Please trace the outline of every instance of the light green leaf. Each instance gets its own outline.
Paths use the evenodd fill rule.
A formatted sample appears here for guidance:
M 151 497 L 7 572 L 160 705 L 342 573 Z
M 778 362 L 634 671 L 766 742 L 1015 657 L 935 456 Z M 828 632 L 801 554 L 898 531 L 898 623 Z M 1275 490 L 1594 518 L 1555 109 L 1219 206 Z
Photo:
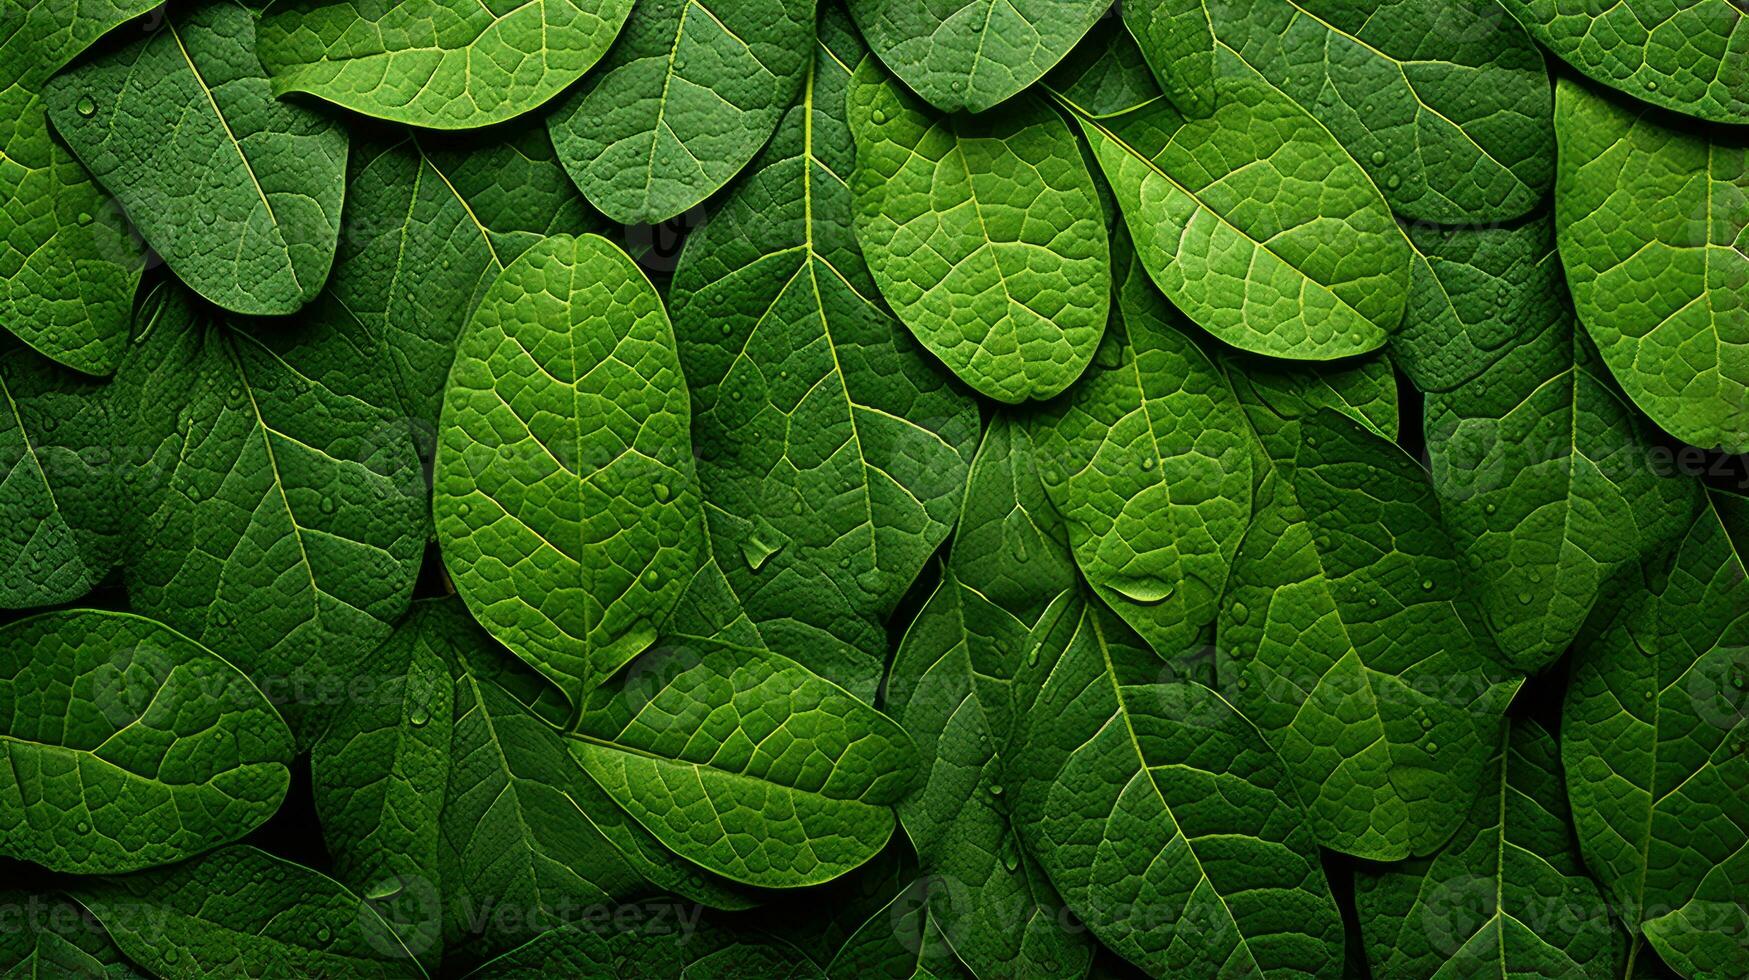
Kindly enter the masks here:
M 1394 446 L 1342 415 L 1326 410 L 1299 420 L 1297 456 L 1268 477 L 1222 604 L 1218 653 L 1222 690 L 1279 751 L 1306 805 L 1309 826 L 1322 845 L 1367 859 L 1394 860 L 1430 853 L 1453 834 L 1472 796 L 1500 731 L 1498 719 L 1519 683 L 1496 664 L 1492 644 L 1469 625 L 1469 584 L 1439 521 L 1439 509 L 1425 472 Z
M 223 0 L 167 14 L 157 29 L 128 45 L 107 51 L 50 80 L 43 95 L 50 118 L 81 161 L 118 199 L 149 244 L 189 286 L 216 305 L 245 314 L 291 314 L 316 296 L 327 279 L 339 232 L 348 147 L 347 136 L 338 123 L 307 108 L 273 99 L 265 73 L 254 54 L 255 14 L 237 3 Z
M 1580 849 L 1618 913 L 1636 930 L 1643 927 L 1656 948 L 1679 954 L 1671 963 L 1679 966 L 1686 956 L 1725 977 L 1749 972 L 1749 945 L 1713 942 L 1707 933 L 1730 933 L 1749 905 L 1749 832 L 1741 818 L 1749 804 L 1749 585 L 1745 580 L 1745 554 L 1749 554 L 1749 500 L 1710 492 L 1705 506 L 1681 540 L 1667 577 L 1625 600 L 1613 620 L 1577 648 L 1562 716 L 1562 753 Z
M 0 752 L 0 853 L 71 873 L 118 873 L 178 861 L 243 836 L 272 816 L 287 791 L 292 750 L 291 733 L 260 691 L 234 667 L 187 638 L 156 622 L 126 613 L 72 610 L 39 615 L 0 627 Z
M 1735 453 L 1749 451 L 1749 366 L 1741 355 L 1749 334 L 1749 135 L 1720 129 L 1704 131 L 1563 78 L 1557 89 L 1555 117 L 1561 164 L 1554 211 L 1560 252 L 1579 316 L 1613 375 L 1634 403 L 1668 432 L 1693 445 Z
M 117 440 L 124 450 L 126 583 L 133 608 L 162 620 L 212 649 L 227 651 L 285 711 L 303 743 L 316 732 L 321 706 L 336 703 L 350 676 L 408 605 L 426 540 L 422 475 L 406 418 L 367 399 L 387 393 L 386 361 L 366 338 L 325 324 L 281 324 L 261 333 L 213 317 L 169 286 L 152 297 L 142 315 L 141 338 L 118 373 L 113 392 Z
M 500 274 L 477 308 L 457 351 L 443 410 L 435 473 L 434 519 L 445 563 L 470 610 L 493 635 L 563 689 L 575 703 L 654 642 L 656 629 L 702 560 L 703 520 L 691 452 L 687 394 L 667 316 L 649 280 L 622 251 L 598 236 L 554 236 L 528 250 Z
M 1251 446 L 1239 405 L 1223 374 L 1179 327 L 1172 312 L 1120 246 L 1121 285 L 1112 321 L 1093 368 L 1079 384 L 1029 418 L 1029 427 L 1047 493 L 1066 524 L 1077 564 L 1093 589 L 1165 658 L 1175 660 L 1195 646 L 1212 619 L 1251 510 L 1252 467 Z
M 1521 26 L 1490 0 L 1211 0 L 1211 15 L 1220 40 L 1282 92 L 1314 115 L 1366 170 L 1396 213 L 1418 220 L 1466 224 L 1505 220 L 1527 213 L 1545 198 L 1553 177 L 1554 149 L 1549 129 L 1552 94 L 1542 55 Z
M 261 24 L 256 48 L 272 77 L 274 94 L 307 93 L 369 116 L 438 129 L 470 129 L 506 121 L 540 107 L 582 76 L 607 52 L 632 7 L 630 0 L 413 0 L 298 0 L 272 6 Z
M 768 646 L 869 700 L 873 699 L 887 651 L 883 623 L 954 524 L 978 430 L 978 411 L 881 306 L 852 234 L 850 178 L 854 151 L 844 112 L 850 68 L 864 56 L 843 15 L 829 12 L 822 20 L 811 76 L 762 159 L 684 246 L 670 296 L 683 361 L 692 390 L 699 469 L 720 568 Z
M 1734 0 L 1681 0 L 1672 4 L 1655 0 L 1633 0 L 1604 4 L 1581 0 L 1502 0 L 1502 4 L 1537 40 L 1584 75 L 1648 103 L 1716 122 L 1749 124 L 1749 14 Z
M 1570 645 L 1614 574 L 1655 558 L 1684 530 L 1695 506 L 1697 486 L 1658 472 L 1655 435 L 1617 392 L 1587 341 L 1576 332 L 1547 220 L 1505 234 L 1508 240 L 1477 244 L 1459 241 L 1455 266 L 1429 256 L 1450 274 L 1451 309 L 1506 308 L 1514 314 L 1504 332 L 1489 319 L 1453 324 L 1461 333 L 1449 347 L 1469 356 L 1471 376 L 1448 391 L 1428 394 L 1424 425 L 1443 524 L 1474 575 L 1472 594 L 1510 666 L 1531 673 L 1542 670 Z M 1530 270 L 1510 265 L 1511 279 L 1489 282 L 1461 259 L 1476 254 L 1491 262 L 1517 251 L 1520 238 L 1532 239 L 1540 258 Z M 1503 234 L 1492 230 L 1462 233 L 1496 240 Z M 1490 350 L 1493 335 L 1508 331 L 1512 336 Z M 1473 328 L 1479 339 L 1463 341 Z
M 1004 755 L 1017 725 L 1010 688 L 1028 650 L 1028 626 L 955 577 L 953 564 L 902 639 L 886 684 L 887 708 L 918 744 L 927 777 L 921 789 L 898 807 L 902 825 L 917 849 L 928 884 L 927 902 L 932 925 L 975 976 L 1083 976 L 1095 948 L 1082 931 L 1070 929 L 1062 902 L 1033 856 L 1024 850 L 1013 822 Z
M 1178 111 L 1189 117 L 1205 116 L 1213 110 L 1215 83 L 1215 43 L 1208 0 L 1131 0 L 1121 5 L 1122 20 L 1138 46 L 1160 88 Z
M 547 235 L 590 232 L 599 226 L 562 169 L 543 128 L 532 127 L 494 139 L 473 135 L 464 140 L 410 133 L 394 138 L 364 141 L 352 152 L 344 232 L 327 289 L 310 311 L 311 315 L 343 324 L 374 337 L 386 351 L 400 405 L 412 420 L 423 452 L 430 452 L 456 345 L 479 298 L 507 265 Z
M 823 883 L 869 861 L 887 842 L 895 826 L 892 808 L 914 785 L 917 749 L 897 725 L 835 685 L 775 653 L 722 646 L 695 651 L 685 646 L 654 650 L 651 662 L 635 666 L 619 697 L 588 712 L 569 749 L 594 780 L 664 844 L 683 857 L 731 880 L 764 887 L 795 887 Z
M 1031 638 L 1037 652 L 1017 682 L 1039 692 L 1024 714 L 1014 762 L 1017 826 L 1072 909 L 1105 944 L 1154 976 L 1335 975 L 1342 961 L 1343 927 L 1320 865 L 1317 848 L 1285 767 L 1250 723 L 1214 692 L 1198 684 L 1173 681 L 1173 671 L 1138 644 L 1104 611 L 1068 592 L 1046 612 Z
M 917 3 L 906 0 L 849 0 L 849 9 L 876 56 L 912 90 L 943 111 L 984 112 L 1029 87 L 1063 58 L 1107 10 L 1106 0 L 954 0 L 944 3 Z
M 1431 859 L 1357 876 L 1355 898 L 1373 976 L 1381 978 L 1564 977 L 1605 979 L 1620 977 L 1627 944 L 1597 886 L 1577 860 L 1556 741 L 1534 721 L 1512 722 L 1507 736 L 1481 775 L 1482 788 L 1452 839 Z
M 120 503 L 115 492 L 116 461 L 105 390 L 17 346 L 0 353 L 0 481 L 0 512 L 8 516 L 0 528 L 0 608 L 22 608 L 68 602 L 88 592 L 107 574 L 117 559 Z
M 156 976 L 176 980 L 214 976 L 272 976 L 423 977 L 423 973 L 391 931 L 358 897 L 322 874 L 248 846 L 236 845 L 176 866 L 121 877 L 84 881 L 72 889 L 72 896 L 97 917 L 126 956 Z
M 991 419 L 968 474 L 965 500 L 953 541 L 950 563 L 960 581 L 1009 613 L 1030 625 L 1054 596 L 1077 585 L 1077 575 L 1066 526 L 1050 502 L 1038 472 L 1037 453 L 1026 425 L 1002 413 Z
M 60 0 L 21 0 L 0 6 L 0 325 L 43 354 L 88 374 L 105 375 L 113 371 L 126 346 L 134 293 L 144 264 L 144 254 L 125 215 L 51 133 L 40 93 L 49 76 L 113 28 L 157 5 L 157 0 L 93 0 L 71 4 Z
M 1376 187 L 1322 126 L 1277 89 L 1231 65 L 1234 55 L 1222 48 L 1213 116 L 1188 121 L 1160 100 L 1107 120 L 1075 113 L 1116 196 L 1142 264 L 1169 299 L 1199 325 L 1232 346 L 1272 356 L 1322 360 L 1363 353 L 1381 347 L 1402 316 L 1410 253 Z
M 804 80 L 810 64 L 816 0 L 638 0 L 620 38 L 603 62 L 548 118 L 553 141 L 574 181 L 597 209 L 621 224 L 659 223 L 689 210 L 720 188 L 758 154 Z
M 855 206 L 857 235 L 882 295 L 921 342 L 964 381 L 984 395 L 1008 403 L 1053 397 L 1080 376 L 1099 344 L 1109 304 L 1110 262 L 1102 215 L 1091 175 L 1069 129 L 1043 101 L 1029 96 L 993 115 L 977 118 L 933 115 L 885 77 L 871 60 L 858 67 L 849 92 L 849 122 L 856 141 Z
M 468 976 L 470 980 L 564 976 L 577 977 L 668 977 L 722 980 L 812 980 L 821 976 L 817 968 L 789 943 L 750 928 L 725 926 L 705 920 L 692 925 L 664 920 L 657 906 L 641 932 L 585 927 L 550 931 L 487 963 Z

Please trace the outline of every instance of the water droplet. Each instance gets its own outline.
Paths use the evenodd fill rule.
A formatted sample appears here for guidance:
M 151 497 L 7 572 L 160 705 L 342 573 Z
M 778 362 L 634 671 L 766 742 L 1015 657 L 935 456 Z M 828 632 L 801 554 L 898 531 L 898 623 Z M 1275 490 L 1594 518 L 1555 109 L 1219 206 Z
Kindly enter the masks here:
M 1249 682 L 1248 678 L 1242 677 L 1237 682 L 1237 687 L 1242 690 L 1249 688 Z
M 1495 513 L 1497 508 L 1495 504 L 1490 503 L 1485 506 L 1486 513 L 1491 514 Z
M 885 110 L 881 108 L 875 108 L 872 114 L 873 120 L 876 124 L 884 124 L 887 120 L 888 116 Z
M 78 224 L 82 226 L 88 226 L 93 222 L 94 218 L 90 212 L 80 212 L 77 218 Z
M 1002 864 L 1009 873 L 1017 872 L 1020 862 L 1019 849 L 1013 842 L 1012 836 L 1006 838 L 1002 850 Z
M 1141 578 L 1122 578 L 1111 581 L 1109 586 L 1119 594 L 1132 601 L 1144 605 L 1155 605 L 1170 597 L 1175 590 L 1175 585 L 1161 582 L 1151 577 Z
M 1141 468 L 1145 471 L 1150 471 L 1154 468 L 1155 460 L 1151 457 L 1145 457 L 1141 463 Z
M 1375 597 L 1369 597 L 1367 601 L 1370 607 L 1376 607 L 1378 604 L 1378 599 Z
M 729 336 L 733 330 L 728 323 L 725 323 L 721 326 L 720 331 L 723 336 Z
M 1518 597 L 1521 604 L 1524 605 L 1528 605 L 1532 600 L 1532 596 L 1528 591 L 1520 592 Z
M 1732 672 L 1732 685 L 1737 689 L 1742 690 L 1749 687 L 1749 669 L 1742 665 L 1737 665 Z
M 1658 88 L 1658 82 L 1655 80 L 1648 80 L 1645 85 L 1647 91 L 1656 91 Z
M 731 391 L 730 397 L 734 401 L 740 401 L 743 397 L 742 393 L 738 388 Z
M 409 722 L 415 727 L 422 727 L 429 722 L 429 710 L 423 705 L 414 705 L 409 713 Z
M 89 824 L 84 821 L 79 821 L 76 826 L 77 833 L 81 834 L 85 834 L 89 832 L 90 828 Z
M 742 540 L 741 545 L 742 555 L 751 571 L 758 572 L 771 557 L 780 549 L 780 545 L 769 541 L 756 531 Z
M 95 101 L 90 96 L 81 96 L 78 100 L 75 107 L 78 114 L 83 117 L 89 118 L 95 115 L 97 108 Z
M 989 788 L 990 795 L 994 797 L 999 797 L 1003 795 L 1004 791 L 1004 787 L 998 782 L 991 784 Z
M 1249 615 L 1249 608 L 1244 602 L 1235 602 L 1232 607 L 1232 615 L 1235 622 L 1241 624 L 1245 623 L 1248 619 Z
M 805 510 L 805 505 L 800 499 L 792 503 L 791 511 L 793 515 L 800 516 L 804 514 Z
M 319 507 L 322 513 L 327 514 L 333 514 L 336 508 L 336 504 L 333 497 L 324 495 L 319 502 Z
M 1439 748 L 1437 741 L 1429 741 L 1426 747 L 1426 751 L 1430 754 L 1438 752 Z
M 670 498 L 671 491 L 668 485 L 663 482 L 658 482 L 653 485 L 652 490 L 655 499 L 659 502 L 667 502 Z
M 320 942 L 326 943 L 332 938 L 332 932 L 328 927 L 324 926 L 318 929 L 316 933 L 316 939 Z
M 1040 648 L 1035 645 L 1029 651 L 1026 662 L 1030 665 L 1036 665 L 1040 659 Z
M 471 509 L 471 503 L 464 501 L 457 504 L 457 512 L 459 515 L 464 517 L 468 515 Z
M 1435 585 L 1432 579 L 1424 579 L 1421 584 L 1424 591 L 1431 591 Z
M 662 575 L 656 569 L 651 568 L 646 571 L 643 576 L 643 583 L 648 588 L 655 589 L 662 583 Z
M 166 962 L 174 962 L 178 959 L 179 951 L 172 947 L 164 949 L 162 956 Z
M 1386 184 L 1388 189 L 1397 189 L 1401 184 L 1401 178 L 1397 175 L 1393 174 L 1387 179 Z
M 1424 731 L 1431 730 L 1434 724 L 1431 718 L 1424 715 L 1420 720 L 1420 725 Z
M 1371 155 L 1371 159 L 1374 165 L 1382 165 L 1386 158 L 1385 152 L 1381 149 L 1375 149 Z

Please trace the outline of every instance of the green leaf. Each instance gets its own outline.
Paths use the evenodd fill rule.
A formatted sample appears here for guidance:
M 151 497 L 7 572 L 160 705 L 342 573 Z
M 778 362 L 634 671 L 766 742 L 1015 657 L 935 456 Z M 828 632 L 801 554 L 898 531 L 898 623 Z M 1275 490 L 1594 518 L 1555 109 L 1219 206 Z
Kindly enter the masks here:
M 1029 96 L 987 117 L 936 116 L 910 98 L 869 60 L 858 67 L 849 90 L 849 121 L 857 145 L 854 190 L 857 235 L 882 295 L 921 342 L 971 387 L 991 398 L 1010 403 L 1053 397 L 1073 382 L 1087 366 L 1103 332 L 1109 299 L 1110 261 L 1097 192 L 1069 128 L 1043 101 Z
M 1456 830 L 1479 779 L 1499 735 L 1499 717 L 1519 683 L 1495 664 L 1493 644 L 1470 628 L 1469 584 L 1439 521 L 1439 509 L 1425 472 L 1398 449 L 1348 418 L 1326 410 L 1299 420 L 1297 454 L 1291 465 L 1276 468 L 1266 482 L 1221 608 L 1219 662 L 1222 690 L 1280 752 L 1305 804 L 1310 828 L 1322 845 L 1373 861 L 1429 854 Z
M 158 0 L 95 0 L 71 4 L 56 0 L 22 0 L 0 7 L 0 129 L 0 325 L 51 359 L 88 374 L 105 375 L 113 371 L 126 345 L 133 298 L 144 263 L 144 254 L 127 218 L 51 132 L 40 95 L 47 78 L 107 32 L 154 7 Z
M 1320 865 L 1317 848 L 1284 766 L 1251 724 L 1209 688 L 1172 680 L 1172 670 L 1140 647 L 1109 614 L 1069 592 L 1046 612 L 1031 640 L 1039 655 L 1018 680 L 1039 692 L 1024 715 L 1015 761 L 1016 824 L 1071 908 L 1104 943 L 1154 976 L 1334 974 L 1342 961 L 1343 928 Z
M 1198 325 L 1235 347 L 1273 356 L 1321 361 L 1378 349 L 1402 317 L 1410 254 L 1382 197 L 1367 176 L 1314 118 L 1259 76 L 1251 75 L 1222 47 L 1213 115 L 1188 121 L 1160 100 L 1112 118 L 1094 119 L 1070 104 L 1117 198 L 1142 263 L 1161 290 Z
M 386 925 L 359 898 L 325 875 L 248 846 L 236 845 L 172 867 L 120 877 L 80 882 L 71 895 L 100 920 L 125 955 L 155 976 L 174 978 L 214 976 L 306 976 L 403 977 L 424 975 Z
M 898 807 L 902 825 L 915 845 L 929 882 L 927 901 L 933 926 L 975 976 L 1082 976 L 1094 947 L 1078 929 L 1071 929 L 1061 901 L 1033 856 L 1023 850 L 1012 816 L 1003 752 L 1017 727 L 1010 688 L 1028 650 L 1028 626 L 958 579 L 951 562 L 939 585 L 901 640 L 887 683 L 887 709 L 918 743 L 927 777 L 921 789 Z
M 74 610 L 38 615 L 0 629 L 0 748 L 7 764 L 0 779 L 0 853 L 73 873 L 118 873 L 178 861 L 239 838 L 272 817 L 288 787 L 292 747 L 290 732 L 261 692 L 233 666 L 187 638 L 156 622 L 126 613 Z
M 410 951 L 423 958 L 435 952 L 440 939 L 435 897 L 440 875 L 440 820 L 449 773 L 453 723 L 452 652 L 478 633 L 458 603 L 429 600 L 417 603 L 372 657 L 374 670 L 383 679 L 364 696 L 348 700 L 312 748 L 311 769 L 314 802 L 337 879 L 353 889 L 391 926 Z
M 885 620 L 954 524 L 978 430 L 978 411 L 881 306 L 851 232 L 852 145 L 844 110 L 850 67 L 864 57 L 842 14 L 824 16 L 810 78 L 760 161 L 685 245 L 669 296 L 691 389 L 700 475 L 721 570 L 769 647 L 872 701 L 886 658 Z
M 667 316 L 651 283 L 622 251 L 598 236 L 554 236 L 531 248 L 505 269 L 484 295 L 460 343 L 444 404 L 435 471 L 434 519 L 445 562 L 459 592 L 488 631 L 567 692 L 574 704 L 645 649 L 702 559 L 703 522 L 691 452 L 687 394 Z
M 569 749 L 592 778 L 666 846 L 704 868 L 738 882 L 765 887 L 795 887 L 823 883 L 867 862 L 886 845 L 895 824 L 891 809 L 914 785 L 916 748 L 898 726 L 839 687 L 779 655 L 720 645 L 697 652 L 690 646 L 660 648 L 634 669 L 619 697 L 588 712 Z
M 1206 116 L 1213 110 L 1215 82 L 1215 40 L 1210 21 L 1211 15 L 1208 0 L 1132 0 L 1122 5 L 1122 20 L 1137 44 L 1160 88 L 1178 111 L 1189 117 Z
M 1062 62 L 1045 77 L 1043 84 L 1082 111 L 1095 117 L 1114 115 L 1137 108 L 1163 96 L 1143 53 L 1118 17 L 1101 20 Z
M 1271 472 L 1293 466 L 1299 445 L 1300 422 L 1325 409 L 1346 415 L 1389 442 L 1398 438 L 1398 395 L 1396 378 L 1389 360 L 1377 357 L 1314 369 L 1310 366 L 1225 351 L 1220 361 L 1238 396 L 1260 452 L 1254 469 L 1255 485 L 1260 487 Z
M 1251 510 L 1252 464 L 1250 444 L 1238 403 L 1223 374 L 1179 327 L 1170 308 L 1151 287 L 1120 244 L 1121 285 L 1114 315 L 1092 371 L 1067 394 L 1031 416 L 1029 426 L 1048 495 L 1066 524 L 1077 564 L 1094 590 L 1165 658 L 1175 659 L 1194 646 L 1212 619 Z
M 671 922 L 654 913 L 636 931 L 606 930 L 595 927 L 554 930 L 538 937 L 469 974 L 469 980 L 555 976 L 590 977 L 694 977 L 712 980 L 800 980 L 820 977 L 819 970 L 789 943 L 752 929 L 729 927 L 706 920 L 691 925 Z
M 0 415 L 0 512 L 9 518 L 0 528 L 0 608 L 22 608 L 68 602 L 88 592 L 109 572 L 118 556 L 119 503 L 114 492 L 116 453 L 103 389 L 27 351 L 14 348 L 0 353 L 0 393 L 5 409 Z
M 1577 860 L 1556 741 L 1535 722 L 1515 722 L 1481 775 L 1482 788 L 1452 839 L 1431 859 L 1356 877 L 1356 901 L 1373 976 L 1383 978 L 1514 976 L 1619 978 L 1627 946 L 1598 888 Z
M 903 0 L 849 0 L 849 9 L 876 56 L 912 90 L 943 111 L 984 112 L 1029 87 L 1063 58 L 1107 10 L 1105 0 L 959 0 L 953 3 L 920 4 Z
M 118 372 L 113 393 L 117 440 L 129 453 L 122 477 L 129 510 L 124 523 L 126 583 L 131 604 L 213 649 L 227 651 L 287 713 L 302 743 L 315 733 L 321 708 L 343 694 L 349 676 L 407 607 L 427 537 L 420 466 L 406 418 L 366 400 L 390 389 L 368 339 L 321 324 L 281 324 L 262 334 L 214 317 L 173 287 L 154 294 L 142 315 L 141 337 Z
M 1744 951 L 1749 940 L 1749 911 L 1741 902 L 1694 900 L 1667 914 L 1643 923 L 1643 931 L 1647 942 L 1663 961 L 1685 977 L 1729 976 L 1742 970 L 1745 962 Z
M 1745 554 L 1749 554 L 1749 500 L 1710 492 L 1704 508 L 1681 539 L 1667 578 L 1625 599 L 1611 622 L 1577 647 L 1563 712 L 1562 749 L 1580 849 L 1620 915 L 1636 930 L 1643 927 L 1656 948 L 1674 952 L 1719 975 L 1740 975 L 1749 969 L 1749 945 L 1713 943 L 1705 934 L 1726 932 L 1745 915 L 1749 860 L 1749 832 L 1741 819 L 1749 798 L 1749 636 L 1749 589 L 1745 582 Z
M 861 980 L 872 976 L 894 980 L 971 980 L 974 976 L 954 954 L 945 939 L 930 903 L 935 884 L 934 878 L 922 878 L 910 884 L 862 924 L 849 938 L 827 966 L 826 975 L 831 980 Z
M 1559 249 L 1578 313 L 1613 375 L 1636 405 L 1672 435 L 1699 447 L 1749 452 L 1749 368 L 1736 351 L 1749 342 L 1743 297 L 1749 296 L 1749 135 L 1721 129 L 1704 130 L 1565 79 L 1558 84 L 1555 117 L 1561 164 L 1554 201 Z
M 1550 220 L 1545 216 L 1513 224 L 1482 228 L 1405 225 L 1414 252 L 1408 306 L 1403 323 L 1391 338 L 1391 356 L 1420 391 L 1448 393 L 1480 376 L 1522 344 L 1524 335 L 1540 336 L 1556 321 L 1571 320 L 1572 312 L 1559 264 L 1549 260 L 1553 250 Z
M 0 976 L 12 980 L 30 980 L 37 977 L 98 977 L 122 980 L 144 977 L 125 961 L 107 934 L 79 907 L 63 897 L 28 893 L 0 889 L 0 920 L 9 924 L 0 934 Z
M 543 127 L 530 127 L 495 138 L 473 135 L 464 140 L 412 133 L 359 142 L 351 157 L 344 232 L 327 289 L 309 313 L 372 335 L 386 351 L 400 407 L 413 421 L 424 451 L 432 445 L 457 342 L 479 298 L 508 264 L 549 234 L 592 232 L 598 225 L 560 165 Z
M 1522 27 L 1490 0 L 1367 0 L 1363 2 L 1212 0 L 1211 14 L 1219 39 L 1272 84 L 1315 116 L 1368 172 L 1395 212 L 1411 219 L 1457 224 L 1497 221 L 1524 215 L 1544 199 L 1553 179 L 1554 149 L 1549 129 L 1552 94 L 1542 56 Z
M 1049 500 L 1038 471 L 1036 451 L 1026 425 L 1004 414 L 993 417 L 988 425 L 968 475 L 965 499 L 953 541 L 950 563 L 961 582 L 1007 612 L 1030 625 L 1056 595 L 1077 585 L 1077 574 L 1065 524 Z
M 639 0 L 607 59 L 549 116 L 549 127 L 561 160 L 591 203 L 614 221 L 624 224 L 660 223 L 698 205 L 737 174 L 763 147 L 809 71 L 816 0 Z
M 498 0 L 490 4 L 472 0 L 299 0 L 273 6 L 261 24 L 256 48 L 272 76 L 273 94 L 307 93 L 369 116 L 438 129 L 471 129 L 505 121 L 539 108 L 585 74 L 609 49 L 631 9 L 633 0 Z
M 1542 670 L 1570 645 L 1614 574 L 1654 559 L 1686 526 L 1695 506 L 1696 486 L 1657 472 L 1654 434 L 1618 393 L 1588 342 L 1577 333 L 1546 220 L 1523 229 L 1505 232 L 1507 241 L 1459 244 L 1454 251 L 1493 257 L 1519 250 L 1514 239 L 1531 238 L 1541 259 L 1517 281 L 1476 282 L 1473 267 L 1457 264 L 1444 291 L 1458 308 L 1501 308 L 1540 315 L 1508 320 L 1512 336 L 1491 350 L 1487 347 L 1500 328 L 1483 319 L 1473 325 L 1480 339 L 1449 346 L 1474 353 L 1474 374 L 1448 391 L 1428 394 L 1424 424 L 1444 528 L 1474 574 L 1472 594 L 1510 666 L 1531 673 Z M 1464 233 L 1499 239 L 1493 230 Z
M 50 80 L 43 95 L 50 118 L 82 163 L 117 198 L 148 243 L 190 287 L 215 304 L 245 314 L 291 314 L 316 296 L 326 281 L 338 238 L 348 147 L 346 132 L 334 121 L 311 110 L 273 99 L 265 72 L 254 54 L 255 14 L 238 4 L 225 0 L 167 14 L 157 29 L 126 46 L 107 51 Z
M 1732 0 L 1691 0 L 1679 3 L 1660 3 L 1655 0 L 1629 0 L 1608 4 L 1575 3 L 1571 0 L 1502 0 L 1502 5 L 1543 45 L 1587 77 L 1639 99 L 1677 112 L 1717 122 L 1749 124 L 1749 13 Z

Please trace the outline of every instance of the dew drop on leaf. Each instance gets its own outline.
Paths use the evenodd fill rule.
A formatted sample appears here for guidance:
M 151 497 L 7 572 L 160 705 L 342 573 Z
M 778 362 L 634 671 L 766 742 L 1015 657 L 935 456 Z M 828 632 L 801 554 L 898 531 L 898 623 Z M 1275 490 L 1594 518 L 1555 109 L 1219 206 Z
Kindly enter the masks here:
M 75 107 L 78 114 L 83 117 L 89 118 L 95 115 L 97 108 L 95 101 L 90 96 L 83 96 L 78 99 Z

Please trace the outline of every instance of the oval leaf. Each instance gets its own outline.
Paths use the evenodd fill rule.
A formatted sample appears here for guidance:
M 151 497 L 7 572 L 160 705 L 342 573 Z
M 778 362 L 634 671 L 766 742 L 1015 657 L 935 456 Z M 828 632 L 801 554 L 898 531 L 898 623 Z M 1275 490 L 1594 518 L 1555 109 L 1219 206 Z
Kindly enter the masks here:
M 227 0 L 173 11 L 146 37 L 75 67 L 50 81 L 43 97 L 56 129 L 83 163 L 118 199 L 149 244 L 193 290 L 220 306 L 244 314 L 290 314 L 315 297 L 326 281 L 338 238 L 348 150 L 347 135 L 337 122 L 309 109 L 275 99 L 254 50 L 255 16 L 241 5 Z
M 632 0 L 502 0 L 489 4 L 474 0 L 339 0 L 300 0 L 273 6 L 260 25 L 257 49 L 272 78 L 274 94 L 308 93 L 369 116 L 436 129 L 470 129 L 506 121 L 538 108 L 585 74 L 610 47 L 632 7 Z
M 262 693 L 237 669 L 193 641 L 156 622 L 126 613 L 77 610 L 44 614 L 0 628 L 0 754 L 0 853 L 74 874 L 119 873 L 179 861 L 244 836 L 274 814 L 287 791 L 293 749 L 291 733 Z
M 435 473 L 434 521 L 446 565 L 458 591 L 487 630 L 567 692 L 574 704 L 647 647 L 701 560 L 703 520 L 691 451 L 688 397 L 670 324 L 654 287 L 624 253 L 600 237 L 555 236 L 530 249 L 503 271 L 483 297 L 460 343 L 443 409 Z
M 882 295 L 921 342 L 978 392 L 1007 403 L 1049 398 L 1066 388 L 1087 366 L 1103 332 L 1110 295 L 1110 260 L 1098 196 L 1080 149 L 1063 121 L 1042 101 L 1029 97 L 989 117 L 934 117 L 866 60 L 851 83 L 848 119 L 857 144 L 854 178 L 857 235 Z

